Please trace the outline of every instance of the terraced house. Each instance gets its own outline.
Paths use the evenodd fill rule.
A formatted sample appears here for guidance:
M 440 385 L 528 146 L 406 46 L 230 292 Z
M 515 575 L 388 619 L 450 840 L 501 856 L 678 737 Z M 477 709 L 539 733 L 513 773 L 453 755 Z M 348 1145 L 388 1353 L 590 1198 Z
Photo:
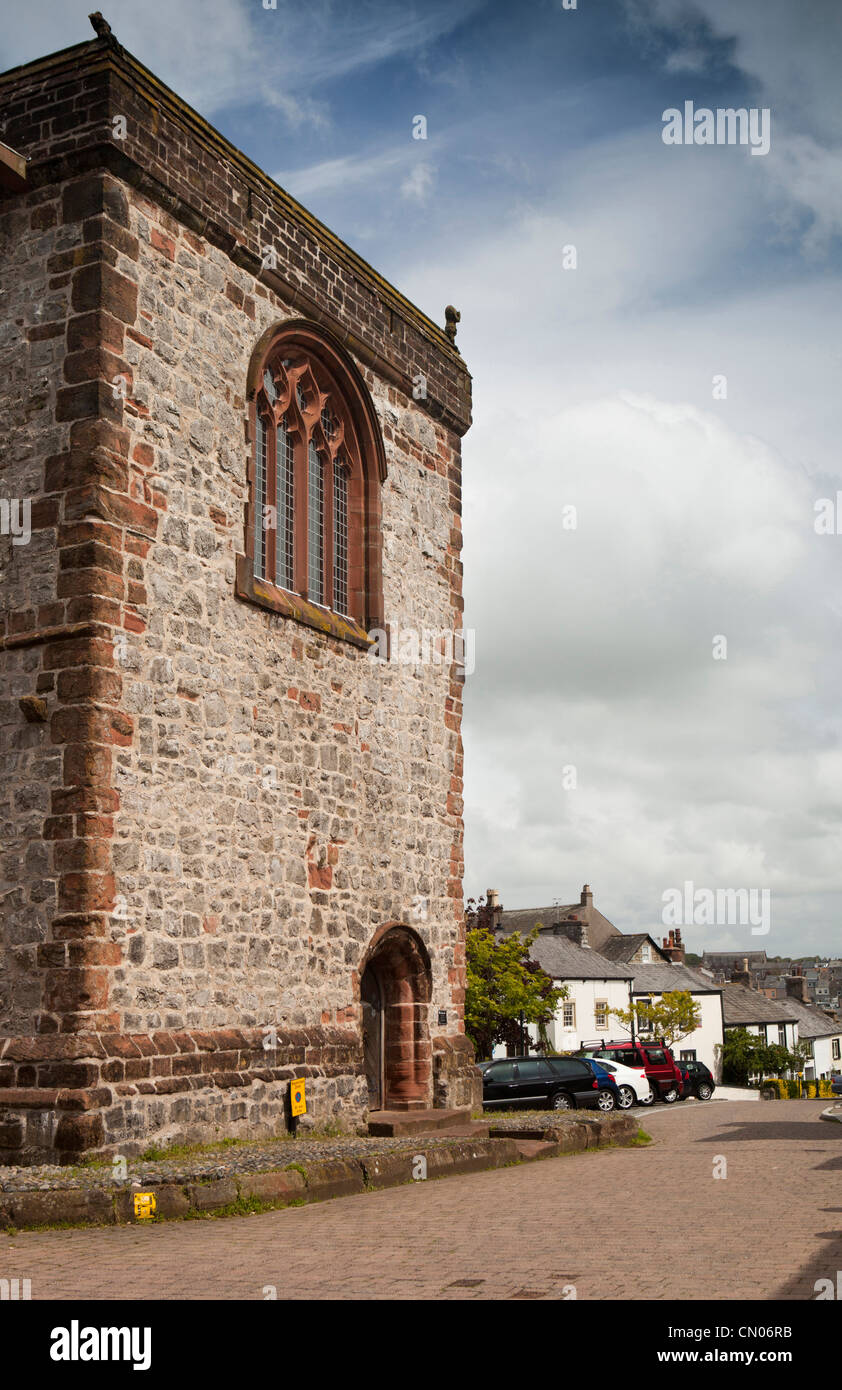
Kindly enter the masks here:
M 461 671 L 452 660 L 409 663 L 372 656 L 373 632 L 434 630 L 449 654 L 462 624 L 460 440 L 470 424 L 470 378 L 455 344 L 455 310 L 439 328 L 124 50 L 105 27 L 102 36 L 2 75 L 0 355 L 4 428 L 0 493 L 32 531 L 0 536 L 3 617 L 0 629 L 0 906 L 0 1160 L 68 1159 L 81 1151 L 133 1152 L 153 1138 L 273 1134 L 286 1123 L 289 1080 L 306 1078 L 310 1118 L 355 1126 L 373 1110 L 471 1105 L 479 1083 L 463 1027 Z

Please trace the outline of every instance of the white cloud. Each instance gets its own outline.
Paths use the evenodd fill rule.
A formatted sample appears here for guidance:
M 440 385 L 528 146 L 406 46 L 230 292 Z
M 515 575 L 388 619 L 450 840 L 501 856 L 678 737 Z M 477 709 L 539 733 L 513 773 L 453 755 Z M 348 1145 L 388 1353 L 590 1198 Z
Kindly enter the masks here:
M 808 259 L 825 260 L 835 239 L 842 236 L 842 144 L 830 150 L 808 135 L 785 135 L 776 145 L 771 172 L 776 186 L 794 206 L 789 217 L 793 238 L 799 241 Z M 807 225 L 802 228 L 798 219 L 799 209 L 807 218 Z
M 771 887 L 773 895 L 772 951 L 829 944 L 826 905 L 838 888 L 836 841 L 842 816 L 835 693 L 841 676 L 834 594 L 839 591 L 842 538 L 815 536 L 813 503 L 828 488 L 809 475 L 839 472 L 834 360 L 842 285 L 831 273 L 816 283 L 728 283 L 756 234 L 758 186 L 749 161 L 729 157 L 673 164 L 637 130 L 566 160 L 563 193 L 511 211 L 498 225 L 399 268 L 397 280 L 422 305 L 448 297 L 463 311 L 458 341 L 474 377 L 474 425 L 464 444 L 466 622 L 477 629 L 477 667 L 465 697 L 467 892 L 497 887 L 510 907 L 571 900 L 586 879 L 595 885 L 600 906 L 625 929 L 660 927 L 661 893 L 687 878 L 712 887 Z M 699 933 L 690 946 L 741 944 L 731 931 Z M 559 248 L 572 240 L 579 249 L 579 270 L 563 272 Z M 562 529 L 562 506 L 578 506 L 578 530 Z M 712 638 L 728 637 L 728 660 L 713 661 Z M 576 791 L 563 790 L 563 769 L 573 763 L 579 772 Z M 727 375 L 728 399 L 713 400 L 712 377 Z
M 284 112 L 294 126 L 306 121 L 322 127 L 328 120 L 331 87 L 349 74 L 365 72 L 399 57 L 423 58 L 427 48 L 469 18 L 484 0 L 433 0 L 417 10 L 377 0 L 358 0 L 352 7 L 334 0 L 312 0 L 304 7 L 295 0 L 278 0 L 277 9 L 265 9 L 259 0 L 128 0 L 109 0 L 107 18 L 118 41 L 204 115 L 261 101 Z M 89 0 L 28 0 L 0 35 L 0 69 L 94 38 L 88 19 Z
M 573 898 L 588 879 L 602 908 L 624 928 L 657 927 L 662 891 L 691 877 L 698 885 L 773 888 L 772 950 L 830 943 L 840 824 L 841 538 L 815 536 L 812 503 L 842 485 L 838 452 L 839 322 L 842 282 L 827 256 L 841 225 L 836 7 L 776 0 L 735 10 L 732 0 L 649 0 L 638 8 L 664 70 L 685 74 L 691 98 L 736 63 L 752 99 L 773 109 L 773 152 L 758 160 L 739 148 L 667 149 L 662 142 L 659 79 L 650 83 L 651 119 L 634 103 L 634 121 L 582 146 L 566 138 L 591 95 L 573 90 L 564 109 L 564 138 L 552 149 L 541 102 L 464 109 L 440 124 L 422 162 L 413 141 L 373 148 L 371 132 L 348 153 L 295 170 L 295 145 L 278 143 L 279 181 L 302 200 L 326 199 L 339 232 L 366 219 L 372 260 L 439 322 L 448 300 L 463 312 L 457 341 L 474 376 L 475 425 L 464 443 L 466 622 L 477 629 L 477 666 L 465 700 L 468 891 L 497 886 L 509 907 Z M 406 56 L 449 97 L 460 54 L 442 68 L 429 46 L 478 7 L 436 4 L 418 10 L 320 3 L 264 11 L 257 0 L 180 0 L 177 5 L 109 0 L 108 16 L 120 41 L 204 113 L 259 102 L 293 125 L 328 123 L 337 82 Z M 8 64 L 88 37 L 87 5 L 32 0 L 0 40 Z M 562 530 L 561 505 L 577 505 L 579 528 Z M 728 661 L 713 661 L 712 638 L 728 636 Z M 727 400 L 712 399 L 713 375 L 727 375 Z M 577 246 L 578 269 L 563 269 L 562 247 Z M 573 763 L 578 789 L 564 791 L 561 771 Z M 704 944 L 743 945 L 730 933 Z
M 276 181 L 302 201 L 346 191 L 356 196 L 361 190 L 383 181 L 392 184 L 407 166 L 411 151 L 408 140 L 406 146 L 345 156 L 321 162 L 304 168 L 284 170 L 273 175 Z
M 842 50 L 842 8 L 832 0 L 762 0 L 762 20 L 756 6 L 735 6 L 731 0 L 670 0 L 625 0 L 625 7 L 637 34 L 670 36 L 675 47 L 665 50 L 664 65 L 667 72 L 686 71 L 701 77 L 713 67 L 717 53 L 716 40 L 733 39 L 732 64 L 742 70 L 756 89 L 746 104 L 768 106 L 772 113 L 772 156 L 760 161 L 775 190 L 797 205 L 808 226 L 803 230 L 802 249 L 811 258 L 826 255 L 834 238 L 842 237 L 842 104 L 839 100 L 839 61 Z M 794 208 L 790 228 L 798 227 Z
M 400 191 L 403 197 L 422 204 L 426 202 L 431 195 L 435 182 L 435 167 L 426 161 L 416 165 L 402 183 Z

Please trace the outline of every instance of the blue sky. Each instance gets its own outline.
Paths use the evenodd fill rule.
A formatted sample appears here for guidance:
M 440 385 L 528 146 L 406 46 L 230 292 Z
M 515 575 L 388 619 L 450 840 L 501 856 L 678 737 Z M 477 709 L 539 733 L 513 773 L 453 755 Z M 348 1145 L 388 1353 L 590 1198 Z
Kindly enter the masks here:
M 476 629 L 476 666 L 465 701 L 467 892 L 496 887 L 510 908 L 574 900 L 587 880 L 599 906 L 622 929 L 660 931 L 662 893 L 689 880 L 701 888 L 770 888 L 772 931 L 761 939 L 746 927 L 684 928 L 689 947 L 840 952 L 842 536 L 816 535 L 814 503 L 842 488 L 839 450 L 842 280 L 842 5 L 822 0 L 579 0 L 575 11 L 545 0 L 526 6 L 477 0 L 264 6 L 260 0 L 108 0 L 105 14 L 126 46 L 441 324 L 446 302 L 461 309 L 458 343 L 474 376 L 475 424 L 465 441 L 466 622 Z M 661 113 L 688 100 L 699 106 L 751 106 L 771 109 L 771 151 L 757 158 L 743 146 L 665 146 Z M 0 37 L 3 68 L 86 38 L 88 3 L 31 1 Z M 412 119 L 426 116 L 428 140 L 412 140 Z M 577 507 L 577 530 L 562 529 L 563 507 Z M 576 245 L 577 269 L 563 269 L 562 247 Z M 725 634 L 728 659 L 714 660 L 711 644 Z M 712 394 L 718 376 L 727 377 L 727 397 Z

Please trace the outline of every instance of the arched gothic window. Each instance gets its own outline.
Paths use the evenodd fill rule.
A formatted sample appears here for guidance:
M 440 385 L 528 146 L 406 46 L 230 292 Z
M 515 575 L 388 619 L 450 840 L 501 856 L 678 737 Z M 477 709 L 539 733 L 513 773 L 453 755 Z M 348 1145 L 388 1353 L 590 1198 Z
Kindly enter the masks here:
M 252 468 L 244 565 L 238 563 L 238 592 L 310 625 L 362 643 L 366 628 L 378 625 L 381 615 L 380 550 L 380 485 L 385 475 L 385 457 L 373 407 L 357 370 L 337 345 L 309 325 L 299 324 L 264 337 L 250 369 Z

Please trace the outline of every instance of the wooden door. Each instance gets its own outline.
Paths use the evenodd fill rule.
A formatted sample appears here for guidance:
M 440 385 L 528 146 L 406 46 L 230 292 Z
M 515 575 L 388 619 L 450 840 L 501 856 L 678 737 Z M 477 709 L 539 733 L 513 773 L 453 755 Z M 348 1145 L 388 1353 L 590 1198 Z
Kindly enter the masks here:
M 383 1005 L 381 989 L 375 972 L 369 965 L 364 972 L 361 984 L 364 1065 L 368 1089 L 368 1103 L 371 1110 L 383 1109 L 383 1079 Z

